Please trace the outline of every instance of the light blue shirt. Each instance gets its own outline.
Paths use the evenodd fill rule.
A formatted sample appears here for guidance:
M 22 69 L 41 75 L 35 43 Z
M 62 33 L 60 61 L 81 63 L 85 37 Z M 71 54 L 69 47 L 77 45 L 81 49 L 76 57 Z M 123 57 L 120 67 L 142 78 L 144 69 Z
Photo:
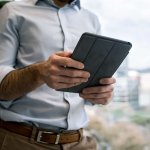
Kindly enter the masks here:
M 11 71 L 15 69 L 24 67 L 40 61 L 47 60 L 49 56 L 58 51 L 64 50 L 67 51 L 73 51 L 82 33 L 87 32 L 100 34 L 100 25 L 97 17 L 93 14 L 87 10 L 81 7 L 74 1 L 70 4 L 65 5 L 63 8 L 59 8 L 54 4 L 52 0 L 38 0 L 40 1 L 32 0 L 25 0 L 27 1 L 11 2 L 5 5 L 0 11 L 0 83 L 6 75 Z M 42 127 L 50 129 L 62 129 L 73 130 L 81 128 L 86 126 L 88 122 L 88 118 L 85 109 L 86 100 L 84 100 L 77 94 L 73 93 L 61 92 L 51 88 L 44 84 L 33 91 L 15 100 L 7 101 L 0 100 L 0 118 L 6 121 L 10 121 L 23 122 L 31 123 L 39 127 Z

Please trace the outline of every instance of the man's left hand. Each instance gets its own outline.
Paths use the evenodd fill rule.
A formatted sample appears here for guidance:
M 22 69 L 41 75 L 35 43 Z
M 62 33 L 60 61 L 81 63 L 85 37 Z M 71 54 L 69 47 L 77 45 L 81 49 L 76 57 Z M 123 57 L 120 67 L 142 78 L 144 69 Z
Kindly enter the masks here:
M 113 78 L 104 78 L 100 80 L 100 86 L 85 88 L 80 94 L 81 97 L 89 101 L 93 104 L 100 104 L 105 105 L 107 104 L 112 100 L 114 87 L 113 84 L 117 82 L 116 81 L 115 78 L 111 77 Z

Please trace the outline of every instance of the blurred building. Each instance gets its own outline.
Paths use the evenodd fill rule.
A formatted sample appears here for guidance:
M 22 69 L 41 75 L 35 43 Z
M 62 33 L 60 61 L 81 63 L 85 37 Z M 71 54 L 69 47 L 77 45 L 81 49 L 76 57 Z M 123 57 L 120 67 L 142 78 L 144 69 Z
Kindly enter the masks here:
M 139 109 L 140 107 L 139 99 L 140 93 L 140 73 L 136 71 L 128 71 L 128 96 L 129 104 L 135 109 Z
M 114 77 L 118 80 L 117 81 L 115 85 L 114 97 L 113 101 L 116 102 L 127 102 L 128 100 L 128 75 L 127 77 L 128 71 L 128 63 L 126 58 L 118 69 L 114 76 L 116 76 Z
M 129 71 L 128 68 L 128 60 L 126 59 L 119 68 L 116 73 L 115 76 L 117 79 L 116 87 L 115 88 L 114 97 L 113 101 L 116 102 L 129 102 L 129 104 L 133 107 L 131 108 L 137 109 L 141 106 L 139 104 L 140 88 L 140 74 L 136 71 Z

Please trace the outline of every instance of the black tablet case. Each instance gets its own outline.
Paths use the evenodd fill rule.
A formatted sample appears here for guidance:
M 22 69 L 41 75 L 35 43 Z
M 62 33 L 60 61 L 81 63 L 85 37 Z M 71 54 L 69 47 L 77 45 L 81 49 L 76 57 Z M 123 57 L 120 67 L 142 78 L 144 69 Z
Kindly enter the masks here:
M 128 42 L 108 37 L 101 36 L 89 33 L 84 33 L 81 37 L 71 57 L 76 60 L 82 62 L 85 66 L 84 70 L 88 71 L 91 75 L 88 81 L 79 85 L 70 88 L 60 89 L 59 90 L 59 91 L 72 92 L 77 93 L 81 92 L 83 88 L 95 86 L 101 85 L 99 83 L 100 78 L 110 77 L 114 74 L 120 65 L 128 54 L 130 49 L 131 49 L 132 45 L 130 42 Z

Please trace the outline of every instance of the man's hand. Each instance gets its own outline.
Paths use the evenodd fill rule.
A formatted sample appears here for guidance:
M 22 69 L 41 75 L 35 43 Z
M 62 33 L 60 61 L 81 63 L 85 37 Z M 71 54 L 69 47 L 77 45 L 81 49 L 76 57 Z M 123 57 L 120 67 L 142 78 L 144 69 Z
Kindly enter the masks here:
M 62 52 L 55 53 L 54 55 L 50 56 L 48 60 L 42 63 L 42 64 L 39 70 L 43 81 L 50 87 L 55 89 L 66 88 L 74 86 L 80 84 L 84 82 L 87 82 L 90 75 L 88 72 L 82 70 L 84 67 L 84 65 L 80 62 L 74 60 L 70 58 L 71 54 L 72 53 L 62 51 Z
M 104 105 L 108 104 L 111 100 L 113 96 L 113 92 L 114 88 L 113 85 L 116 81 L 115 78 L 103 78 L 105 79 L 101 79 L 100 82 L 101 86 L 100 86 L 85 88 L 82 92 L 81 94 L 80 92 L 80 96 L 85 99 L 89 101 L 94 104 L 100 104 Z
M 0 85 L 0 99 L 7 100 L 13 100 L 22 96 L 32 91 L 36 88 L 46 83 L 49 87 L 56 89 L 63 88 L 67 88 L 76 85 L 80 84 L 87 81 L 90 75 L 88 72 L 81 70 L 85 67 L 84 66 L 83 64 L 70 58 L 71 54 L 72 53 L 64 52 L 59 52 L 55 54 L 51 56 L 50 56 L 48 60 L 30 65 L 23 68 L 17 69 L 13 71 L 10 72 L 3 80 Z

